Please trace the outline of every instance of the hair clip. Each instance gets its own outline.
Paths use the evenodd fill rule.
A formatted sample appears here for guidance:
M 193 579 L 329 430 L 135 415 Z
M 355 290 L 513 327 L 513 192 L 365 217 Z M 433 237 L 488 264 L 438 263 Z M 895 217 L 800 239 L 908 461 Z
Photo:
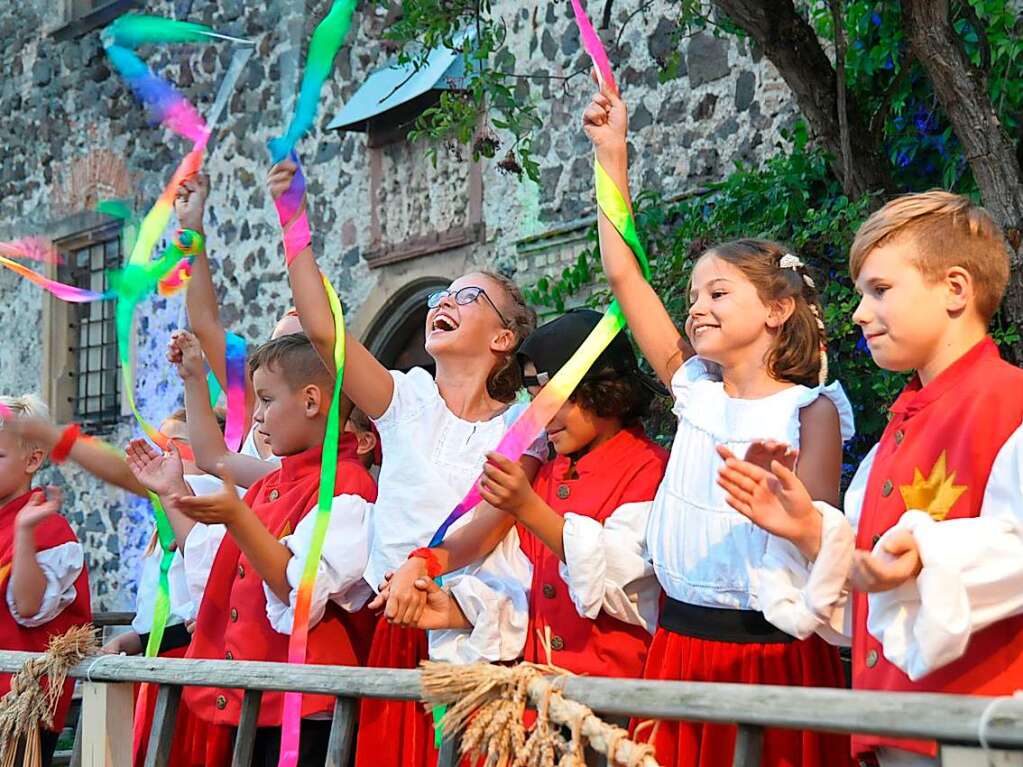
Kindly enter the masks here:
M 800 268 L 804 267 L 804 264 L 798 257 L 791 253 L 785 253 L 780 259 L 778 265 L 780 269 L 790 269 L 797 270 Z

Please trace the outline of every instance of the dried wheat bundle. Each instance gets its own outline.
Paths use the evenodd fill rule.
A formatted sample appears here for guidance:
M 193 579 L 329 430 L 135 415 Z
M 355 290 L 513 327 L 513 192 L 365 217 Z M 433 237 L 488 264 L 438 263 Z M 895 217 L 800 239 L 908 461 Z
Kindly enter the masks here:
M 587 745 L 608 757 L 609 763 L 638 767 L 657 767 L 652 745 L 634 742 L 622 728 L 605 723 L 587 707 L 564 697 L 558 685 L 569 673 L 554 666 L 524 663 L 509 667 L 482 663 L 459 665 L 426 661 L 422 665 L 422 683 L 425 699 L 430 705 L 449 705 L 441 724 L 447 734 L 463 731 L 462 752 L 484 760 L 485 767 L 581 767 L 585 766 L 584 750 Z M 529 701 L 537 707 L 537 721 L 527 730 L 523 723 L 523 714 Z M 563 726 L 570 728 L 571 738 L 564 737 Z
M 95 630 L 91 625 L 72 627 L 64 634 L 51 637 L 47 652 L 28 661 L 12 678 L 9 692 L 0 701 L 0 767 L 14 767 L 19 745 L 24 743 L 24 757 L 22 763 L 26 767 L 38 767 L 41 763 L 40 726 L 50 727 L 70 669 L 98 649 Z M 43 679 L 48 680 L 47 686 L 43 686 Z

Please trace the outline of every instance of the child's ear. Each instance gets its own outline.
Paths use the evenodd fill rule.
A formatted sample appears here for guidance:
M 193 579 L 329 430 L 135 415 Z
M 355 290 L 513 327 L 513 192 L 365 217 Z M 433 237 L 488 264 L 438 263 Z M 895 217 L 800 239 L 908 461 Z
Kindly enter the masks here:
M 948 270 L 945 277 L 945 283 L 947 291 L 946 300 L 946 309 L 953 314 L 959 314 L 975 301 L 975 292 L 972 277 L 968 271 L 956 265 Z
M 793 314 L 795 310 L 795 298 L 789 297 L 773 301 L 768 304 L 768 314 L 766 323 L 769 328 L 776 329 L 781 327 Z
M 326 411 L 321 408 L 324 402 L 323 392 L 320 387 L 311 383 L 305 387 L 303 391 L 303 396 L 306 418 L 314 418 Z
M 41 447 L 30 447 L 28 453 L 26 467 L 26 473 L 33 474 L 37 472 L 41 467 L 46 457 L 46 453 Z
M 501 328 L 495 335 L 491 343 L 491 350 L 495 352 L 506 353 L 514 349 L 516 345 L 516 337 L 514 332 L 507 328 Z
M 357 442 L 357 455 L 362 456 L 371 454 L 375 451 L 378 441 L 376 435 L 371 431 L 355 431 Z

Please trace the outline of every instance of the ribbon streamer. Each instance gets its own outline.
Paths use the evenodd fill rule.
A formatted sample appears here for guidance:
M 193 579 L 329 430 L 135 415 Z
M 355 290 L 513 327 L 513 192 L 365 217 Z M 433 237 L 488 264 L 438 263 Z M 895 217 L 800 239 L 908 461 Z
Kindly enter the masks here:
M 73 303 L 84 303 L 112 298 L 114 297 L 113 293 L 99 293 L 58 282 L 43 276 L 19 263 L 13 261 L 5 256 L 0 255 L 0 265 L 4 266 L 39 286 L 61 300 Z
M 328 528 L 336 484 L 338 447 L 341 427 L 340 420 L 340 405 L 345 359 L 345 323 L 341 302 L 329 280 L 321 275 L 330 305 L 335 327 L 334 361 L 337 374 L 324 437 L 317 508 L 309 550 L 305 559 L 297 594 L 288 652 L 288 663 L 303 664 L 306 658 L 310 606 L 325 538 Z M 285 692 L 283 705 L 281 747 L 278 767 L 293 767 L 297 764 L 300 734 L 302 692 Z
M 518 460 L 529 445 L 563 405 L 600 354 L 627 323 L 616 299 L 611 303 L 600 321 L 583 343 L 533 400 L 506 433 L 496 448 L 497 452 L 512 460 Z M 646 278 L 650 278 L 649 262 L 639 239 L 634 219 L 621 192 L 601 165 L 594 159 L 595 183 L 598 207 L 634 253 Z M 578 0 L 572 0 L 573 8 L 584 45 L 602 79 L 611 87 L 615 84 L 606 53 Z M 435 547 L 441 543 L 451 525 L 475 507 L 482 499 L 478 488 L 483 474 L 437 529 L 429 545 Z
M 225 430 L 225 443 L 231 452 L 239 452 L 244 436 L 246 414 L 245 399 L 246 362 L 245 357 L 246 350 L 244 338 L 232 333 L 225 333 L 225 344 L 227 397 L 227 418 Z
M 334 60 L 349 30 L 357 0 L 335 0 L 330 11 L 315 29 L 311 38 L 302 83 L 291 122 L 285 134 L 270 141 L 268 145 L 273 163 L 279 162 L 293 151 L 297 143 L 311 128 L 318 110 L 321 90 L 332 69 Z
M 23 258 L 44 263 L 54 263 L 58 264 L 63 262 L 58 250 L 49 240 L 41 237 L 27 237 L 11 242 L 0 242 L 0 255 L 10 258 Z

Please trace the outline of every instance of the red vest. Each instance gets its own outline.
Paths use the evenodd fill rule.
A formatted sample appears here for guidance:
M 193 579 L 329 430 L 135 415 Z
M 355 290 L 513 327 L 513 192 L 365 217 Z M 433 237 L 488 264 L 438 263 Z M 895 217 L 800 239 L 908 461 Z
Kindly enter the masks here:
M 187 657 L 192 658 L 286 662 L 289 636 L 272 630 L 267 617 L 264 583 L 229 534 L 222 542 L 213 563 Z M 243 500 L 277 539 L 290 534 L 317 503 L 322 447 L 284 458 L 281 467 L 252 486 Z M 367 657 L 374 623 L 373 616 L 364 610 L 353 616 L 329 602 L 322 620 L 308 632 L 307 664 L 362 665 Z M 197 715 L 215 725 L 238 726 L 243 693 L 242 689 L 185 687 L 184 696 L 187 705 Z M 345 433 L 341 437 L 335 495 L 357 495 L 373 503 L 376 498 L 376 484 L 357 458 L 355 436 Z M 258 727 L 280 726 L 284 693 L 267 692 L 263 695 L 258 721 Z M 301 716 L 332 712 L 334 701 L 330 696 L 304 695 Z
M 878 537 L 894 526 L 908 507 L 927 511 L 935 520 L 978 517 L 993 461 L 1005 442 L 1023 424 L 1023 371 L 1001 360 L 995 343 L 986 338 L 923 388 L 915 377 L 891 407 L 892 417 L 880 441 L 867 484 L 857 536 L 857 549 L 871 550 Z M 853 685 L 855 689 L 947 693 L 998 696 L 1011 694 L 1023 685 L 1023 615 L 1006 619 L 972 635 L 964 656 L 915 682 L 884 658 L 881 643 L 867 632 L 868 597 L 854 592 Z M 892 746 L 934 756 L 937 748 L 934 742 L 898 740 L 871 736 L 853 737 L 854 753 L 866 752 L 878 745 Z
M 76 599 L 56 617 L 44 625 L 32 628 L 22 626 L 16 622 L 8 607 L 6 598 L 12 565 L 15 521 L 17 514 L 28 502 L 33 493 L 29 492 L 19 497 L 0 509 L 0 649 L 30 652 L 44 652 L 47 648 L 50 637 L 61 634 L 73 627 L 90 624 L 91 618 L 90 596 L 87 570 L 84 566 L 75 583 Z M 37 552 L 78 540 L 65 518 L 59 515 L 52 515 L 38 525 L 34 533 Z M 59 701 L 53 721 L 53 730 L 59 732 L 63 727 L 73 692 L 73 680 L 69 680 Z M 0 698 L 9 691 L 11 674 L 0 674 Z
M 627 624 L 600 612 L 595 620 L 580 617 L 559 572 L 560 560 L 529 530 L 520 525 L 521 547 L 534 566 L 529 609 L 530 623 L 524 653 L 525 661 L 547 663 L 546 651 L 539 638 L 550 627 L 552 646 L 551 662 L 575 673 L 602 676 L 640 677 L 651 637 L 643 627 Z M 533 484 L 535 491 L 558 514 L 572 513 L 592 518 L 602 523 L 619 507 L 626 503 L 652 501 L 664 474 L 668 453 L 646 437 L 640 429 L 623 430 L 572 465 L 570 457 L 561 455 L 541 468 Z

